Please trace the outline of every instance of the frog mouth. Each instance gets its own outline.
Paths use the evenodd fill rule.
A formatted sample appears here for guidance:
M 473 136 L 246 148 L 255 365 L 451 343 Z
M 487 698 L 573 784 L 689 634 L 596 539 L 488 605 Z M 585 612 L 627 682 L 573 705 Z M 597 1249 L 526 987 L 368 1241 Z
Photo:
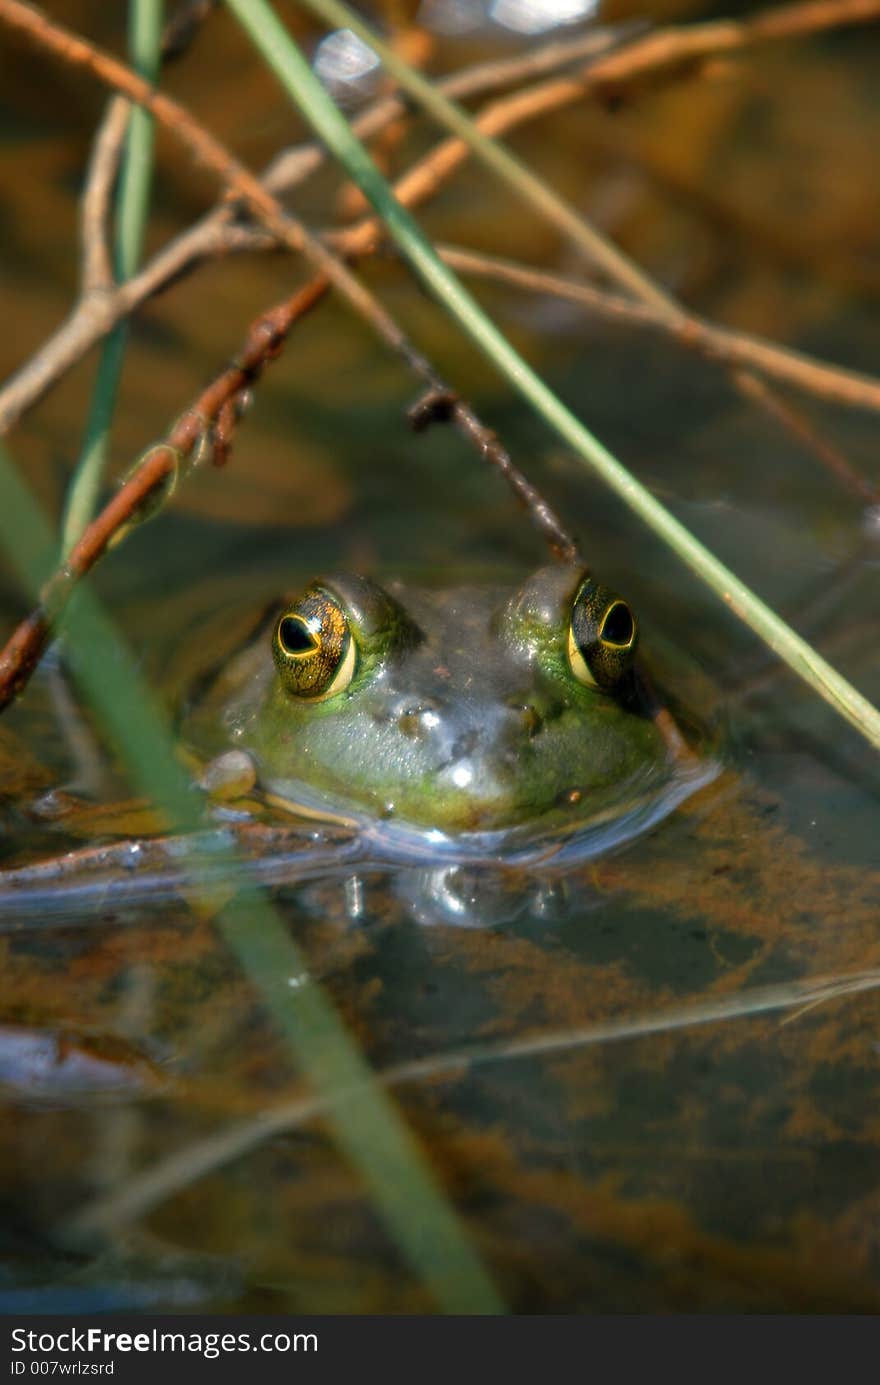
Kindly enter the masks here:
M 265 885 L 289 885 L 316 878 L 346 878 L 354 871 L 412 866 L 433 869 L 462 863 L 487 868 L 526 868 L 542 873 L 565 872 L 647 832 L 720 775 L 722 765 L 718 758 L 684 762 L 661 784 L 633 786 L 625 797 L 586 818 L 551 814 L 511 827 L 455 832 L 396 819 L 383 820 L 305 791 L 287 795 L 273 791 L 260 795 L 275 819 L 268 823 L 243 812 L 222 808 L 222 825 L 196 835 L 111 844 L 65 855 L 60 879 L 58 859 L 0 873 L 0 933 L 9 921 L 16 930 L 24 918 L 38 918 L 49 926 L 56 917 L 94 919 L 96 900 L 104 908 L 109 897 L 117 908 L 179 895 L 187 890 L 190 869 L 197 868 L 200 887 L 237 885 L 244 876 Z M 256 831 L 261 850 L 246 839 Z
M 554 861 L 569 864 L 574 860 L 587 860 L 643 834 L 716 779 L 723 768 L 720 758 L 692 758 L 669 764 L 669 772 L 660 779 L 646 770 L 601 796 L 582 794 L 576 789 L 565 791 L 553 807 L 527 817 L 516 813 L 505 799 L 504 822 L 500 808 L 494 816 L 490 804 L 482 814 L 478 808 L 465 826 L 447 826 L 413 820 L 404 813 L 380 816 L 338 796 L 297 784 L 275 785 L 261 794 L 268 806 L 293 818 L 340 827 L 356 833 L 367 860 L 430 863 L 438 858 L 532 864 Z

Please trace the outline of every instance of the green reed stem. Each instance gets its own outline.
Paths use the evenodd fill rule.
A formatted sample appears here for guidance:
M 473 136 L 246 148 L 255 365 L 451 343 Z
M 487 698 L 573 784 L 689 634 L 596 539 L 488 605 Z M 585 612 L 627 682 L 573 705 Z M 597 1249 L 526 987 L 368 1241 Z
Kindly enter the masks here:
M 225 0 L 305 118 L 370 201 L 426 286 L 513 386 L 591 469 L 603 479 L 676 553 L 782 660 L 876 747 L 880 749 L 880 712 L 799 636 L 673 516 L 564 405 L 516 351 L 437 254 L 421 227 L 400 203 L 266 0 Z M 311 4 L 338 4 L 338 0 L 307 0 Z
M 532 209 L 553 225 L 595 265 L 606 270 L 617 284 L 628 287 L 636 297 L 669 314 L 681 316 L 680 306 L 606 238 L 587 223 L 577 211 L 497 140 L 485 134 L 466 110 L 413 68 L 370 26 L 342 0 L 299 0 L 301 4 L 329 25 L 347 27 L 373 50 L 396 82 L 442 125 L 468 146 L 477 159 L 489 167 Z
M 102 347 L 81 454 L 69 490 L 62 530 L 62 552 L 68 553 L 94 515 L 107 459 L 109 440 L 127 341 L 127 324 L 123 321 L 113 328 Z M 149 206 L 153 164 L 154 118 L 142 107 L 134 107 L 130 114 L 116 203 L 117 213 L 113 268 L 118 281 L 125 281 L 136 272 L 141 256 Z M 164 0 L 129 0 L 129 54 L 133 69 L 153 83 L 160 66 Z
M 141 259 L 151 192 L 155 135 L 155 124 L 151 113 L 136 105 L 131 112 L 120 179 L 115 267 L 118 280 L 122 281 L 133 275 Z M 148 81 L 155 82 L 160 68 L 164 0 L 130 0 L 130 30 L 129 45 L 132 67 Z
M 188 893 L 198 911 L 211 917 L 256 990 L 291 1056 L 314 1090 L 330 1101 L 328 1116 L 336 1140 L 355 1167 L 404 1257 L 444 1311 L 452 1313 L 500 1313 L 505 1307 L 394 1101 L 384 1092 L 329 997 L 307 974 L 307 964 L 269 898 L 247 881 L 237 887 L 232 898 L 217 899 L 217 887 L 199 888 L 199 865 L 208 855 L 196 838 L 183 865 L 190 875 Z M 139 790 L 153 800 L 175 831 L 194 832 L 207 825 L 193 786 L 175 757 L 167 720 L 137 672 L 136 660 L 84 580 L 64 613 L 65 651 L 78 684 Z M 50 527 L 4 449 L 0 445 L 0 540 L 22 582 L 36 594 L 53 568 L 54 542 Z

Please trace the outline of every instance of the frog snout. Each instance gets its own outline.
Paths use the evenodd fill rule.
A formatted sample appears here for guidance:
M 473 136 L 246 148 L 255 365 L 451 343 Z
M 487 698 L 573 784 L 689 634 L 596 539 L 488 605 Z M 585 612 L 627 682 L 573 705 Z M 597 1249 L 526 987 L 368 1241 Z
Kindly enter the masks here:
M 453 763 L 486 753 L 497 747 L 522 744 L 536 735 L 544 725 L 544 717 L 535 702 L 526 698 L 513 700 L 507 704 L 494 702 L 490 705 L 477 702 L 464 709 L 460 702 L 447 706 L 441 698 L 428 697 L 415 700 L 410 699 L 395 707 L 390 718 L 401 734 L 411 740 L 442 750 L 444 759 Z

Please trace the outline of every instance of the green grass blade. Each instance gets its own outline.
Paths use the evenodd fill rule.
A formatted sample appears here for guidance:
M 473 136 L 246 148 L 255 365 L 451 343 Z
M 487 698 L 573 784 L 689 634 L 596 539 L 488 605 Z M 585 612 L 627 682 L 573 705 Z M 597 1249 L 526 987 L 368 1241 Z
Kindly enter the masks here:
M 253 984 L 295 1062 L 317 1093 L 324 1093 L 332 1103 L 329 1119 L 337 1142 L 351 1160 L 401 1251 L 441 1308 L 450 1313 L 503 1313 L 503 1304 L 398 1109 L 374 1079 L 373 1073 L 332 1003 L 317 983 L 309 981 L 293 989 L 289 980 L 307 977 L 307 964 L 267 895 L 245 882 L 217 913 L 206 898 L 217 927 Z M 65 615 L 65 651 L 82 692 L 117 749 L 135 785 L 158 805 L 173 829 L 191 832 L 205 824 L 195 792 L 178 762 L 163 714 L 138 674 L 136 662 L 85 581 L 72 600 Z M 0 446 L 0 539 L 23 583 L 36 593 L 52 568 L 54 543 L 50 528 L 4 449 Z M 199 844 L 194 846 L 185 863 L 198 899 Z
M 467 111 L 414 69 L 353 10 L 341 0 L 300 0 L 301 4 L 330 26 L 346 27 L 372 48 L 395 81 L 442 125 L 467 145 L 478 159 L 493 170 L 530 208 L 552 224 L 595 265 L 605 270 L 618 285 L 627 285 L 635 296 L 661 310 L 679 317 L 682 311 L 672 297 L 668 295 L 610 242 L 585 221 L 577 211 L 497 140 L 485 135 Z
M 880 713 L 812 647 L 800 637 L 672 515 L 569 411 L 516 351 L 437 254 L 421 227 L 400 203 L 266 0 L 226 0 L 261 54 L 312 127 L 368 198 L 426 286 L 537 413 L 711 589 L 797 674 L 845 718 L 873 745 L 880 749 Z
M 123 321 L 114 328 L 102 347 L 81 454 L 69 491 L 62 529 L 62 549 L 67 554 L 95 513 L 107 457 L 109 441 L 127 339 L 127 326 Z M 117 199 L 117 221 L 114 250 L 114 264 L 117 280 L 122 281 L 134 275 L 140 260 L 149 206 L 153 162 L 154 120 L 144 108 L 133 107 L 129 120 Z M 130 0 L 129 56 L 133 67 L 148 80 L 154 81 L 159 71 L 164 0 Z
M 115 263 L 117 277 L 121 282 L 135 273 L 141 258 L 151 193 L 154 141 L 154 120 L 148 111 L 136 106 L 131 112 L 119 185 Z M 130 25 L 129 48 L 132 68 L 153 84 L 158 76 L 161 54 L 164 0 L 130 0 Z

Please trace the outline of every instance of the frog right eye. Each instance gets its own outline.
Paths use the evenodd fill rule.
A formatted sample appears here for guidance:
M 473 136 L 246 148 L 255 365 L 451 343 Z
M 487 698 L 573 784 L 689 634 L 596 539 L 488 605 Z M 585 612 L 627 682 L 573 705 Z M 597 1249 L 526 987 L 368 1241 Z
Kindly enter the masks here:
M 273 632 L 272 649 L 275 664 L 286 691 L 300 702 L 319 702 L 343 692 L 353 680 L 356 662 L 356 647 L 346 612 L 330 594 L 319 588 L 311 588 L 277 618 Z
M 587 578 L 577 592 L 572 607 L 568 641 L 569 664 L 576 678 L 585 685 L 610 690 L 616 685 L 633 664 L 638 638 L 637 622 L 631 607 L 623 598 Z

